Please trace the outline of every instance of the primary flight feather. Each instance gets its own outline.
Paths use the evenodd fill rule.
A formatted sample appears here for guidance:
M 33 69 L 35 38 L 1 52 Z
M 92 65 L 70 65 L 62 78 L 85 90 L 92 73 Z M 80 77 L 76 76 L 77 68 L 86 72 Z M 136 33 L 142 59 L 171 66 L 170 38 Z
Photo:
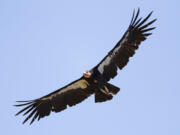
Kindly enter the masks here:
M 120 88 L 107 82 L 116 76 L 118 68 L 121 69 L 128 63 L 130 57 L 134 55 L 140 44 L 143 41 L 150 35 L 151 35 L 150 31 L 156 28 L 154 27 L 149 28 L 150 25 L 156 21 L 156 19 L 148 22 L 147 21 L 153 13 L 151 12 L 145 19 L 139 18 L 140 9 L 138 9 L 137 13 L 133 12 L 133 15 L 129 26 L 125 33 L 119 42 L 115 46 L 103 59 L 100 63 L 93 68 L 83 73 L 83 76 L 77 80 L 49 94 L 38 99 L 33 100 L 29 101 L 16 101 L 20 103 L 14 106 L 20 107 L 22 106 L 26 106 L 15 115 L 18 115 L 24 113 L 23 115 L 28 115 L 23 122 L 24 123 L 32 117 L 30 124 L 32 124 L 36 119 L 39 120 L 44 117 L 50 115 L 51 111 L 55 112 L 59 112 L 67 108 L 67 106 L 73 106 L 81 102 L 90 96 L 90 95 L 95 94 L 95 102 L 102 102 L 113 99 L 113 96 L 119 92 Z

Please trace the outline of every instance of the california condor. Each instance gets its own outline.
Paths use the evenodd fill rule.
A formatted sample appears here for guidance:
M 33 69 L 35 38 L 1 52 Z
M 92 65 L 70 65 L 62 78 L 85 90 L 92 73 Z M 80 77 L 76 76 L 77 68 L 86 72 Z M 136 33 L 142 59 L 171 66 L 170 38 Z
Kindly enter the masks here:
M 129 60 L 129 58 L 133 56 L 138 48 L 141 42 L 145 40 L 148 36 L 152 34 L 150 31 L 156 28 L 155 27 L 147 28 L 157 20 L 155 19 L 147 23 L 146 23 L 152 14 L 152 12 L 148 14 L 148 15 L 145 19 L 139 18 L 140 9 L 138 9 L 137 13 L 133 12 L 133 15 L 129 26 L 127 30 L 119 42 L 115 46 L 103 59 L 100 63 L 93 68 L 83 73 L 83 76 L 71 83 L 47 95 L 37 99 L 29 101 L 16 101 L 20 103 L 14 106 L 20 107 L 21 106 L 26 106 L 15 115 L 18 115 L 24 112 L 23 116 L 24 115 L 28 115 L 23 123 L 32 118 L 30 124 L 32 124 L 35 119 L 39 120 L 44 117 L 50 115 L 51 111 L 56 112 L 60 112 L 65 109 L 69 106 L 73 106 L 81 102 L 90 96 L 90 95 L 95 94 L 95 102 L 104 102 L 112 99 L 114 95 L 118 93 L 120 89 L 112 84 L 108 83 L 109 80 L 114 78 L 117 74 L 117 70 L 125 67 Z

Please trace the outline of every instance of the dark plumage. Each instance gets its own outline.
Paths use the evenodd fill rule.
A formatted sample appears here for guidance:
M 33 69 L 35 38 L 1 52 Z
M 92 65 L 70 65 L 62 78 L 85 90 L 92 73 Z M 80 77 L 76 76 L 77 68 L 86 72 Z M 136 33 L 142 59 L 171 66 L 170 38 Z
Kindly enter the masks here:
M 31 123 L 33 123 L 35 119 L 39 120 L 44 117 L 50 115 L 51 111 L 55 112 L 59 112 L 67 108 L 67 106 L 73 106 L 81 102 L 91 95 L 95 93 L 95 102 L 103 102 L 109 100 L 113 98 L 112 94 L 117 94 L 119 91 L 121 89 L 107 82 L 112 78 L 114 78 L 117 74 L 117 68 L 122 69 L 128 62 L 130 57 L 134 55 L 140 44 L 143 40 L 144 41 L 151 33 L 148 32 L 152 30 L 156 27 L 147 28 L 157 20 L 155 19 L 147 23 L 146 22 L 149 18 L 151 16 L 152 12 L 144 19 L 138 18 L 140 10 L 138 9 L 137 13 L 133 12 L 133 15 L 129 26 L 127 30 L 121 39 L 111 51 L 104 58 L 98 65 L 84 73 L 84 75 L 79 79 L 47 95 L 37 99 L 29 101 L 16 101 L 20 103 L 14 106 L 20 107 L 18 106 L 26 106 L 15 115 L 19 115 L 21 113 L 25 113 L 22 115 L 28 115 L 23 123 L 25 123 L 28 119 L 32 118 Z

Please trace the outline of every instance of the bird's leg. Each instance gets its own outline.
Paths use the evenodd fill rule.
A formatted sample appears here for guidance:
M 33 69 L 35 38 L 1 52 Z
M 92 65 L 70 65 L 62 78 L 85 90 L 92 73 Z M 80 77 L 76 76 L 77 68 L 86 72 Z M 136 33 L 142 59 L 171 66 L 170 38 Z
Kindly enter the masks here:
M 108 95 L 109 93 L 109 92 L 108 88 L 104 85 L 104 90 L 105 90 Z
M 102 92 L 107 95 L 108 95 L 107 91 L 103 90 L 105 89 L 100 89 L 101 91 Z
M 103 88 L 99 89 L 102 90 L 100 91 L 106 94 L 107 95 L 109 95 L 109 91 L 107 87 L 104 85 Z
M 112 91 L 109 92 L 112 93 L 114 95 L 116 95 L 116 93 Z

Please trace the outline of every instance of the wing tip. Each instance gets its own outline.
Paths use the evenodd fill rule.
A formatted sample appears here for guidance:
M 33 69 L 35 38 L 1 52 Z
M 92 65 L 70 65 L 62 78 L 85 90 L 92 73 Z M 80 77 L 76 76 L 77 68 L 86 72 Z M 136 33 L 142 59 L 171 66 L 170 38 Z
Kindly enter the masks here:
M 21 104 L 12 105 L 16 107 L 23 107 L 24 105 L 24 108 L 23 108 L 18 112 L 14 115 L 16 116 L 24 112 L 26 112 L 22 115 L 24 116 L 30 112 L 30 113 L 22 123 L 23 124 L 27 122 L 25 121 L 28 121 L 33 115 L 37 110 L 35 105 L 36 103 L 36 101 L 34 100 L 30 100 L 26 101 L 15 101 Z
M 129 27 L 141 27 L 144 23 L 145 22 L 150 18 L 154 11 L 152 10 L 142 21 L 141 19 L 143 18 L 137 19 L 139 18 L 140 8 L 138 7 L 137 13 L 134 8 L 133 13 L 133 14 Z M 152 23 L 151 24 L 155 22 L 157 19 L 153 19 L 155 20 L 151 21 Z
M 140 8 L 138 7 L 137 13 L 135 9 L 134 8 L 132 18 L 130 24 L 131 26 L 134 22 L 135 24 L 135 20 L 136 21 L 138 17 L 140 12 Z

